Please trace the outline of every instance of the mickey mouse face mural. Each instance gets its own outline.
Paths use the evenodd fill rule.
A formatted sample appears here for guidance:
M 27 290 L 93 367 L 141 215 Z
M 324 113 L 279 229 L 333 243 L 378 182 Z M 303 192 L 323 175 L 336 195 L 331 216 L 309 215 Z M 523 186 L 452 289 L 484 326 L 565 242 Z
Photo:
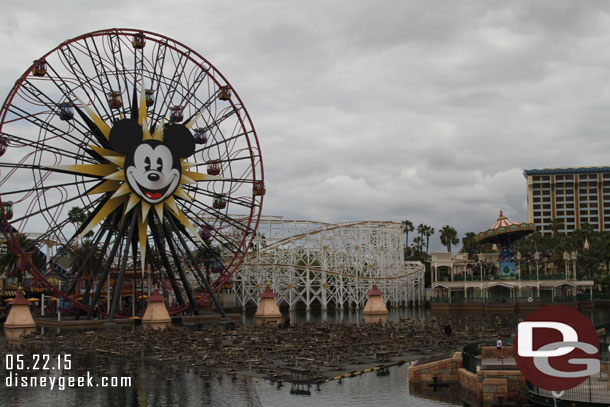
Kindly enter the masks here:
M 114 124 L 110 132 L 109 139 L 111 146 L 115 151 L 125 154 L 125 173 L 126 179 L 133 192 L 148 203 L 153 204 L 161 202 L 174 193 L 179 185 L 182 172 L 180 160 L 191 156 L 195 150 L 195 144 L 193 136 L 185 125 L 172 123 L 165 128 L 163 141 L 153 139 L 143 140 L 143 130 L 136 119 L 123 119 Z

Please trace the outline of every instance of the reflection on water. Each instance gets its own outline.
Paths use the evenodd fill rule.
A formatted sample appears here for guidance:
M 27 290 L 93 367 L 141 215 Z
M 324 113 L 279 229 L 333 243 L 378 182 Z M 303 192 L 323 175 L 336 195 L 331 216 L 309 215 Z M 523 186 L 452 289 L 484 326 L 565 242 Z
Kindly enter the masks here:
M 231 376 L 212 372 L 205 375 L 177 364 L 161 367 L 143 362 L 125 373 L 123 360 L 99 358 L 90 361 L 89 366 L 74 366 L 63 374 L 67 377 L 83 375 L 88 369 L 95 378 L 104 375 L 132 377 L 132 386 L 125 388 L 68 388 L 62 391 L 56 389 L 7 387 L 5 379 L 8 374 L 5 364 L 8 337 L 1 338 L 2 358 L 0 376 L 0 406 L 29 406 L 47 404 L 86 406 L 179 406 L 183 407 L 196 406 L 344 406 L 459 406 L 463 405 L 456 388 L 440 388 L 436 392 L 428 386 L 409 385 L 407 379 L 408 365 L 390 368 L 388 376 L 366 374 L 340 381 L 334 381 L 310 387 L 311 395 L 292 395 L 290 383 L 282 385 L 261 379 L 238 376 L 234 381 Z M 362 313 L 355 311 L 316 313 L 298 312 L 290 313 L 293 323 L 328 321 L 330 323 L 359 323 L 363 320 Z M 442 320 L 444 315 L 421 309 L 417 310 L 391 310 L 387 320 L 397 321 L 401 318 L 436 319 Z M 596 324 L 610 322 L 610 309 L 598 309 L 586 315 Z M 70 330 L 38 329 L 45 335 L 70 335 Z M 243 323 L 254 323 L 253 315 L 243 315 Z M 141 329 L 138 327 L 125 327 L 121 329 Z M 60 372 L 52 372 L 57 378 Z M 187 329 L 196 329 L 195 325 Z M 11 353 L 20 352 L 12 349 Z

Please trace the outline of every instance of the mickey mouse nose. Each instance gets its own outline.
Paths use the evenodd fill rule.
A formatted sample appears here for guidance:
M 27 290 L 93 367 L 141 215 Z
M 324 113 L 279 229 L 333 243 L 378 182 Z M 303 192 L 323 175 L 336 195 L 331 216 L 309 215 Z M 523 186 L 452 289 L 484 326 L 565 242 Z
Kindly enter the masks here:
M 148 179 L 153 182 L 158 181 L 160 178 L 161 177 L 157 174 L 155 173 L 151 173 L 148 175 Z

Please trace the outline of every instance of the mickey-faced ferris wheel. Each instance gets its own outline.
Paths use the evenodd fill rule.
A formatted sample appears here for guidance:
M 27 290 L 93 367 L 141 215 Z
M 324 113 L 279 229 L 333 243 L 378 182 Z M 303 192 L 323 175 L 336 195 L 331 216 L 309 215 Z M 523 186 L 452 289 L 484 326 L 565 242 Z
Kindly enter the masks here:
M 17 81 L 0 110 L 0 191 L 1 209 L 0 226 L 10 249 L 19 257 L 19 262 L 43 287 L 68 300 L 90 317 L 98 310 L 114 318 L 125 285 L 132 276 L 146 272 L 174 294 L 177 304 L 173 312 L 190 310 L 196 314 L 202 301 L 216 301 L 213 293 L 228 282 L 245 255 L 255 235 L 265 190 L 261 152 L 253 124 L 240 98 L 221 73 L 195 51 L 174 40 L 151 32 L 129 29 L 111 29 L 89 33 L 64 42 L 34 62 Z M 65 282 L 60 290 L 58 280 Z

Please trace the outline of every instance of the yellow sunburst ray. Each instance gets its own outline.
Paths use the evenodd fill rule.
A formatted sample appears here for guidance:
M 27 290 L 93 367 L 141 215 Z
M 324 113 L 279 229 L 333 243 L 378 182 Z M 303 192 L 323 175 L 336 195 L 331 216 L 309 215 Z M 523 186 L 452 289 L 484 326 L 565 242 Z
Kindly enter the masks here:
M 142 273 L 145 269 L 146 253 L 147 233 L 148 226 L 147 221 L 138 216 L 138 227 L 139 241 L 140 249 L 141 261 Z
M 105 158 L 112 163 L 115 164 L 120 167 L 124 167 L 124 165 L 126 157 L 114 156 L 106 156 Z
M 107 140 L 109 139 L 110 127 L 91 109 L 85 102 L 75 95 L 76 99 L 78 100 L 82 107 L 86 110 L 88 114 L 102 133 Z
M 85 164 L 81 165 L 74 165 L 54 166 L 48 167 L 57 170 L 62 170 L 81 174 L 86 175 L 90 175 L 102 177 L 105 177 L 114 172 L 117 171 L 117 166 L 114 164 Z
M 143 221 L 146 220 L 150 210 L 151 206 L 152 205 L 145 201 L 142 201 L 141 208 L 141 217 Z
M 169 196 L 169 197 L 165 199 L 164 203 L 167 208 L 174 214 L 177 215 L 179 210 L 176 204 L 175 200 L 173 196 Z
M 122 181 L 126 181 L 125 174 L 126 173 L 122 170 L 119 170 L 105 176 L 104 178 L 110 180 Z M 116 170 L 116 165 L 115 168 Z
M 195 237 L 199 240 L 203 242 L 203 241 L 192 224 L 184 213 L 177 206 L 173 197 L 169 197 L 165 202 L 165 205 L 176 217 L 182 225 L 184 225 L 187 230 Z
M 179 186 L 175 189 L 174 196 L 181 198 L 188 201 L 192 201 L 193 199 L 193 197 L 192 197 L 187 193 Z
M 147 110 L 145 92 L 145 88 L 144 77 L 143 74 L 141 78 L 140 97 L 139 107 L 138 122 L 141 126 L 145 120 L 146 122 L 147 120 Z
M 189 177 L 183 174 L 181 175 L 180 184 L 195 184 L 196 182 L 196 181 Z
M 104 157 L 113 156 L 124 156 L 124 154 L 108 149 L 93 145 L 88 145 L 89 149 L 90 148 L 99 154 Z
M 117 198 L 112 198 L 107 201 L 98 212 L 91 220 L 84 230 L 80 233 L 79 239 L 81 239 L 90 231 L 124 202 L 128 199 L 125 195 Z
M 153 138 L 151 135 L 148 125 L 148 120 L 147 122 L 146 118 L 142 124 L 143 136 L 142 140 L 149 140 Z
M 163 141 L 163 133 L 165 121 L 165 118 L 163 118 L 159 126 L 157 126 L 157 127 L 152 135 L 152 139 L 154 140 Z
M 129 195 L 129 200 L 125 208 L 124 213 L 124 214 L 128 214 L 141 200 L 141 198 L 134 193 L 133 193 Z
M 185 161 L 184 159 L 181 159 L 181 166 L 182 170 L 188 170 L 188 169 L 193 167 L 197 165 L 197 163 Z
M 119 188 L 118 187 L 112 196 L 112 198 L 118 197 L 129 193 L 132 192 L 132 191 L 128 183 L 126 182 L 122 184 L 121 184 Z
M 92 195 L 95 194 L 115 191 L 120 186 L 120 182 L 111 180 L 105 180 L 89 191 L 88 194 Z
M 155 212 L 156 212 L 161 224 L 162 224 L 163 220 L 163 210 L 164 206 L 163 202 L 161 202 L 154 205 Z
M 191 128 L 202 115 L 203 114 L 203 110 L 202 108 L 186 125 L 186 127 L 190 130 Z

